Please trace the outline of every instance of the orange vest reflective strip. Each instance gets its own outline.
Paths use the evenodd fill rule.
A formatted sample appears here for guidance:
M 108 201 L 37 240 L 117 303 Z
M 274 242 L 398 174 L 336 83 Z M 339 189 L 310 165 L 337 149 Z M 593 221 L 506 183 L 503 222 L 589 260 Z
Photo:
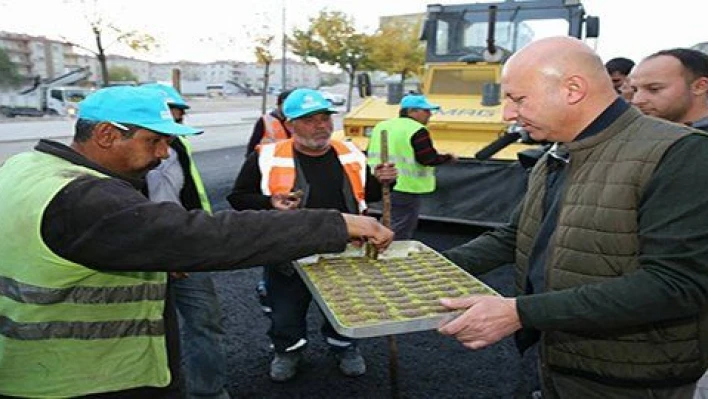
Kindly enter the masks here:
M 264 130 L 262 140 L 261 138 L 260 144 L 265 144 L 272 143 L 288 139 L 289 138 L 283 122 L 282 122 L 270 114 L 267 114 L 262 116 L 264 126 Z
M 261 174 L 261 190 L 264 195 L 288 193 L 293 190 L 296 175 L 292 139 L 281 142 L 259 146 L 259 167 Z M 331 144 L 336 153 L 350 184 L 360 212 L 366 211 L 365 192 L 366 170 L 366 157 L 353 143 L 332 140 Z

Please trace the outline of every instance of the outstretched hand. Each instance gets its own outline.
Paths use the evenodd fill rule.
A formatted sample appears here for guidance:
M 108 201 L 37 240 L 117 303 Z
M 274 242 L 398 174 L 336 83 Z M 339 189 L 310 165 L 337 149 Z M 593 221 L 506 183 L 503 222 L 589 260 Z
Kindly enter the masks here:
M 441 334 L 455 337 L 459 341 L 466 347 L 475 350 L 480 349 L 495 343 L 518 330 L 522 327 L 516 307 L 516 299 L 485 295 L 474 295 L 469 297 L 457 298 L 442 298 L 440 303 L 448 309 L 461 310 L 467 309 L 462 314 L 450 321 L 442 322 L 438 329 Z
M 382 250 L 386 249 L 391 243 L 394 237 L 394 233 L 389 229 L 380 224 L 374 217 L 348 214 L 343 213 L 342 215 L 346 224 L 348 233 L 351 238 L 358 239 L 365 239 L 370 243 L 374 245 L 377 249 Z

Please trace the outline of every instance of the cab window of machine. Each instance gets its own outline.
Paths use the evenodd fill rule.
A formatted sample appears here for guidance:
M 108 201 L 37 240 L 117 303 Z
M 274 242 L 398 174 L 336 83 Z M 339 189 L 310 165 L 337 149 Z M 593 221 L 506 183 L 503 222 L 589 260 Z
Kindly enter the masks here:
M 512 52 L 516 51 L 534 40 L 551 36 L 564 35 L 568 33 L 569 29 L 569 24 L 567 20 L 563 19 L 541 19 L 539 20 L 529 20 L 518 22 L 497 21 L 495 25 L 494 37 L 496 46 Z M 488 22 L 477 22 L 468 22 L 464 29 L 463 40 L 462 46 L 467 50 L 474 49 L 487 48 L 487 42 Z
M 62 93 L 61 90 L 51 90 L 51 92 L 50 94 L 52 98 L 62 101 L 63 99 Z
M 466 49 L 479 48 L 487 48 L 487 42 L 488 22 L 472 22 L 467 25 L 464 30 L 463 41 L 463 45 Z M 516 34 L 516 25 L 508 22 L 497 22 L 495 26 L 495 45 L 508 49 L 512 48 L 514 42 L 514 38 Z M 518 25 L 521 32 L 528 28 L 523 23 Z
M 449 43 L 450 35 L 449 33 L 450 25 L 447 21 L 442 20 L 438 20 L 437 25 L 435 41 L 435 55 L 446 55 L 450 53 Z

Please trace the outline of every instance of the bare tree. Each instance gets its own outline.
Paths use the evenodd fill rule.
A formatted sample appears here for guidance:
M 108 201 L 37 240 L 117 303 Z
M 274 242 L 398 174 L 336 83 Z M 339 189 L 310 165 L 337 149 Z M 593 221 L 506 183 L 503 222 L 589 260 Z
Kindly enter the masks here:
M 264 67 L 263 76 L 259 79 L 262 86 L 260 90 L 253 90 L 250 82 L 237 82 L 241 89 L 247 89 L 246 95 L 258 93 L 262 96 L 261 112 L 265 113 L 267 109 L 267 100 L 270 78 L 272 74 L 271 67 L 275 57 L 275 35 L 271 33 L 273 29 L 270 18 L 267 14 L 257 13 L 254 18 L 262 22 L 261 26 L 257 27 L 250 26 L 242 26 L 241 31 L 246 32 L 245 35 L 249 39 L 245 41 L 242 35 L 236 37 L 223 34 L 216 37 L 207 37 L 199 39 L 202 42 L 215 44 L 221 47 L 225 51 L 234 51 L 238 53 L 245 51 L 250 51 L 255 57 L 258 64 Z
M 266 35 L 256 38 L 256 45 L 254 51 L 258 63 L 264 65 L 263 85 L 262 96 L 261 113 L 264 114 L 266 113 L 270 71 L 270 67 L 274 59 L 273 52 L 271 48 L 275 37 L 274 35 Z M 283 91 L 286 88 L 282 88 Z
M 136 51 L 149 51 L 158 47 L 156 39 L 150 34 L 136 30 L 129 30 L 123 29 L 110 22 L 100 9 L 99 4 L 99 0 L 63 0 L 68 4 L 76 4 L 82 6 L 84 17 L 89 25 L 95 40 L 95 49 L 73 42 L 64 38 L 68 43 L 72 45 L 90 52 L 95 55 L 100 65 L 103 83 L 104 87 L 109 84 L 109 75 L 106 57 L 105 50 L 114 44 L 119 43 L 128 47 Z M 104 40 L 107 36 L 111 39 L 110 43 L 104 45 Z

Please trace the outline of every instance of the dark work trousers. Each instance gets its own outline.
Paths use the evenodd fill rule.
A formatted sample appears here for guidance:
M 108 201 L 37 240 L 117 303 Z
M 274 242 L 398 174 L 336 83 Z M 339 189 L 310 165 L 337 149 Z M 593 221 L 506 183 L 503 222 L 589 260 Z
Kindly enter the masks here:
M 391 227 L 395 234 L 395 240 L 411 240 L 417 227 L 421 203 L 421 194 L 416 194 L 393 191 L 391 193 Z
M 307 339 L 307 330 L 306 317 L 309 306 L 312 300 L 311 294 L 299 275 L 292 267 L 283 265 L 265 267 L 268 284 L 268 299 L 272 309 L 271 318 L 271 326 L 268 333 L 274 346 L 275 351 L 279 353 L 296 350 L 302 347 L 297 343 L 302 339 Z M 356 343 L 352 339 L 342 336 L 335 331 L 329 321 L 325 317 L 321 330 L 324 339 L 333 351 L 345 349 Z
M 220 304 L 211 274 L 203 272 L 190 273 L 187 278 L 177 279 L 171 279 L 171 285 L 174 290 L 176 307 L 179 315 L 181 336 L 182 360 L 186 370 L 185 375 L 185 380 L 187 391 L 187 399 L 201 398 L 216 399 L 228 399 L 229 395 L 226 389 L 228 378 L 226 359 L 224 344 L 226 338 Z

